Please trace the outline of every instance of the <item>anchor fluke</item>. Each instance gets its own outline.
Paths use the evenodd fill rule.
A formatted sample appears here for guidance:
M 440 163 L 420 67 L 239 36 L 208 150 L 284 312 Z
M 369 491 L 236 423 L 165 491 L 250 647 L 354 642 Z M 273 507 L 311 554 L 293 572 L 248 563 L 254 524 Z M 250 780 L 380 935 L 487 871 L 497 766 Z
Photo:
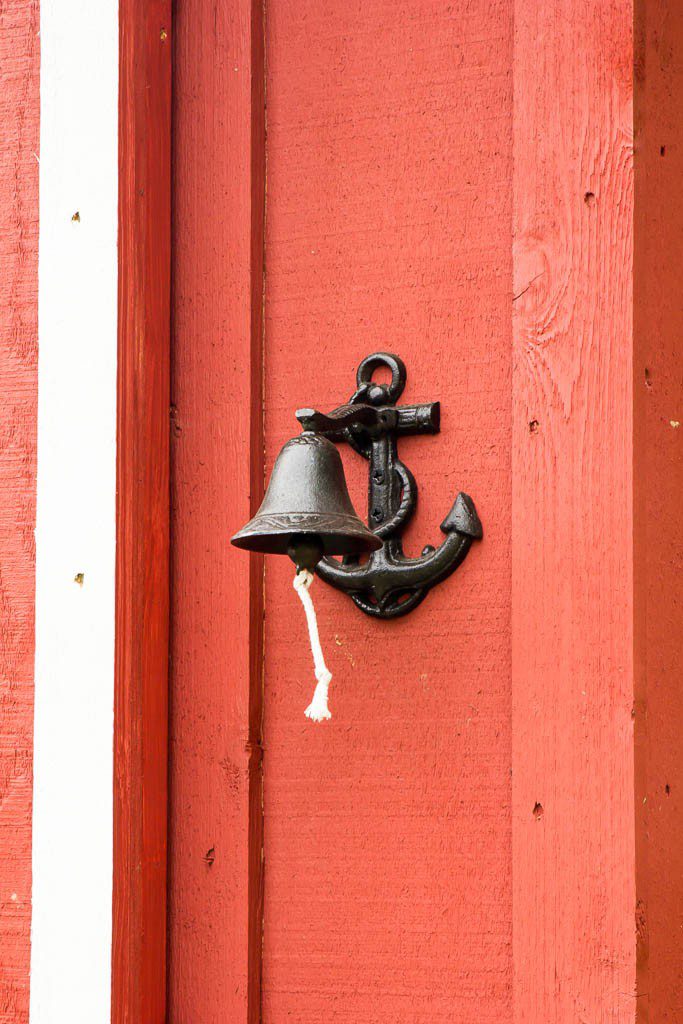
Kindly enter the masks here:
M 440 527 L 443 533 L 459 532 L 474 539 L 481 539 L 483 532 L 481 523 L 472 500 L 467 494 L 460 492 L 447 516 L 446 516 Z

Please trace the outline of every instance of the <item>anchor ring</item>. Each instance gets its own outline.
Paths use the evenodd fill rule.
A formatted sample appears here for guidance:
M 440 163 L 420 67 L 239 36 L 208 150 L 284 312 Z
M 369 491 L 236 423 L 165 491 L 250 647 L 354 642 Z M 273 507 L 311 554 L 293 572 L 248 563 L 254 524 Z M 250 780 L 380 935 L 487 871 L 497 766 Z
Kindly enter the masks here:
M 392 376 L 391 384 L 386 385 L 380 385 L 386 392 L 387 397 L 390 402 L 395 404 L 403 392 L 407 378 L 407 373 L 405 365 L 401 358 L 391 353 L 376 352 L 363 359 L 357 370 L 357 387 L 361 389 L 371 383 L 373 374 L 379 367 L 385 366 L 390 369 Z

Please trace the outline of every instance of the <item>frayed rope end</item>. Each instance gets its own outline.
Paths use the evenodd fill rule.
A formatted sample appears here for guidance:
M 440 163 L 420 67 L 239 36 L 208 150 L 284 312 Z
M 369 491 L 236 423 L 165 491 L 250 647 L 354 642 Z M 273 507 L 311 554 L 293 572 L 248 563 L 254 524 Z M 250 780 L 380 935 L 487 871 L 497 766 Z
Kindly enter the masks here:
M 319 679 L 311 703 L 305 711 L 306 717 L 316 722 L 331 719 L 332 716 L 328 706 L 328 687 L 332 677 L 328 670 L 326 670 L 326 675 Z

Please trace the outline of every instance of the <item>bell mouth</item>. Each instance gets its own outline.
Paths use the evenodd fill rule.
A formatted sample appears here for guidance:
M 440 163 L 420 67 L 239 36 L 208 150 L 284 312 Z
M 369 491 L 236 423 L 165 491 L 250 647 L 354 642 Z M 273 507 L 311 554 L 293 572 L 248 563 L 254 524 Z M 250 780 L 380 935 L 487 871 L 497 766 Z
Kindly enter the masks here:
M 357 517 L 343 514 L 291 513 L 258 514 L 241 530 L 231 538 L 231 543 L 239 548 L 271 554 L 287 554 L 294 535 L 319 537 L 324 556 L 364 554 L 382 548 L 382 540 L 367 529 Z

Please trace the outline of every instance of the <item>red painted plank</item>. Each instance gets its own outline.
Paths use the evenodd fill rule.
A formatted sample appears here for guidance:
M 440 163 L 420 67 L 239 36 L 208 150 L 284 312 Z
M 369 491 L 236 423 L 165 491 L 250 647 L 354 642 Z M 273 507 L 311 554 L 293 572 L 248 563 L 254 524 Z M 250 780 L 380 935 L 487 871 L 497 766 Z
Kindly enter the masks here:
M 683 844 L 681 840 L 681 817 L 683 806 L 683 760 L 680 753 L 683 730 L 683 692 L 681 687 L 683 582 L 683 314 L 680 298 L 681 255 L 683 251 L 683 63 L 683 7 L 660 0 L 641 0 L 636 4 L 635 151 L 634 354 L 634 503 L 636 756 L 638 980 L 638 1020 L 642 1023 L 676 1022 L 683 1002 Z
M 174 335 L 173 408 L 171 810 L 169 941 L 169 1019 L 180 1024 L 187 1021 L 257 1024 L 260 1012 L 262 832 L 261 725 L 263 561 L 230 547 L 227 540 L 259 505 L 263 485 L 262 356 L 264 164 L 263 28 L 261 3 L 243 0 L 217 5 L 211 0 L 178 4 L 175 25 L 174 204 Z
M 118 1024 L 161 1024 L 165 1020 L 167 759 L 169 592 L 170 233 L 171 0 L 155 0 L 142 6 L 133 0 L 121 0 L 120 13 L 119 214 L 119 294 L 115 700 L 115 764 L 112 992 L 112 1020 Z
M 342 0 L 271 1 L 267 6 L 268 186 L 266 249 L 266 432 L 268 468 L 282 442 L 297 431 L 294 408 L 312 404 L 328 410 L 352 394 L 359 359 L 379 347 L 396 351 L 406 360 L 409 378 L 405 401 L 442 399 L 442 434 L 408 440 L 400 448 L 420 487 L 420 507 L 407 541 L 411 554 L 440 539 L 438 526 L 460 487 L 474 495 L 486 535 L 457 572 L 406 619 L 387 624 L 365 617 L 342 595 L 317 581 L 313 589 L 326 656 L 334 676 L 330 693 L 333 720 L 316 727 L 303 716 L 314 684 L 304 618 L 291 586 L 292 568 L 285 560 L 266 560 L 264 1024 L 328 1022 L 501 1024 L 511 1020 L 510 735 L 510 465 L 512 19 L 510 2 L 380 2 L 359 7 Z M 367 464 L 344 452 L 358 511 L 365 515 Z
M 602 4 L 516 0 L 514 66 L 514 300 L 512 571 L 514 1008 L 516 1024 L 634 1021 L 635 946 L 635 873 L 633 720 L 632 306 L 633 212 L 632 135 L 632 3 L 628 0 Z
M 31 912 L 31 834 L 34 647 L 35 497 L 37 400 L 38 150 L 39 146 L 39 3 L 11 0 L 0 10 L 0 492 L 2 499 L 0 518 L 0 1024 L 23 1024 L 28 1021 L 30 916 Z

